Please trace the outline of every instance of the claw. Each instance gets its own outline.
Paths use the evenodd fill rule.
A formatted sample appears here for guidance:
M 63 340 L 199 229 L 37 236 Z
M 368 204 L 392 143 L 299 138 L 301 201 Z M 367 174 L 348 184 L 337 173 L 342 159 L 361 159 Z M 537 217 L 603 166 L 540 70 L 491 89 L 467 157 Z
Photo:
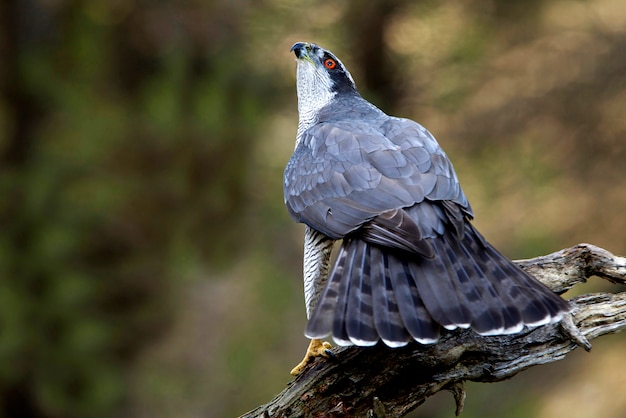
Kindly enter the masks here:
M 339 363 L 339 358 L 328 348 L 324 350 L 325 355 L 322 356 L 329 359 L 337 363 Z M 327 343 L 330 347 L 330 344 L 326 342 L 326 345 Z
M 309 363 L 316 357 L 332 358 L 333 360 L 337 360 L 336 356 L 331 351 L 332 346 L 329 342 L 323 341 L 317 339 L 313 339 L 310 343 L 305 355 L 302 361 L 296 366 L 292 369 L 290 373 L 294 376 L 301 374 Z

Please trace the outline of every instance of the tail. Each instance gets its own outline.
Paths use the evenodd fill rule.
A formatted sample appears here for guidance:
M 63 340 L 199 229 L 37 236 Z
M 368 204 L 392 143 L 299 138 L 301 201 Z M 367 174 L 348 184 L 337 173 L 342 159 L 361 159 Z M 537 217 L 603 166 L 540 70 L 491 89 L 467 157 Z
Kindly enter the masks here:
M 329 281 L 308 323 L 305 333 L 306 337 L 320 339 L 331 335 L 338 345 L 374 346 L 381 338 L 389 347 L 404 346 L 412 339 L 424 345 L 438 341 L 441 329 L 471 328 L 480 335 L 497 335 L 517 333 L 525 327 L 533 327 L 561 321 L 562 315 L 572 310 L 570 305 L 544 285 L 530 276 L 494 249 L 468 222 L 461 241 L 458 236 L 448 232 L 430 242 L 435 252 L 435 258 L 425 258 L 407 252 L 393 251 L 356 238 L 345 238 Z

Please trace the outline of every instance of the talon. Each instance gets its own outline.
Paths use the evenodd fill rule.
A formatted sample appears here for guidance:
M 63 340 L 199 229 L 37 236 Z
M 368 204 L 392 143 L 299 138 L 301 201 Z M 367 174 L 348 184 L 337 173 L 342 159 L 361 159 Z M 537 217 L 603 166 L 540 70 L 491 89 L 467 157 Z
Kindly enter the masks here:
M 331 350 L 332 346 L 329 342 L 313 339 L 310 343 L 305 355 L 302 361 L 292 369 L 290 373 L 295 376 L 301 374 L 309 363 L 316 357 L 333 358 L 334 360 L 338 360 Z
M 334 358 L 334 355 L 330 349 L 332 348 L 332 346 L 329 342 L 326 341 L 322 342 L 321 347 L 318 348 L 319 352 L 323 351 L 324 353 L 325 354 L 320 354 L 325 357 L 328 356 L 333 356 Z
M 324 342 L 323 344 L 323 348 L 324 348 L 322 356 L 326 358 L 332 359 L 333 361 L 338 363 L 339 361 L 338 357 L 331 351 L 332 346 L 329 342 Z

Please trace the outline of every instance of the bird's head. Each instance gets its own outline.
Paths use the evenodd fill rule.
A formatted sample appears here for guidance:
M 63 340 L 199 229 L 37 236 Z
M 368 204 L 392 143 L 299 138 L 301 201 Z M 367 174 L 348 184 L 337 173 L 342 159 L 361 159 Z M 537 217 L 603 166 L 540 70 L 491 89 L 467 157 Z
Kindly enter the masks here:
M 349 72 L 335 55 L 315 44 L 311 43 L 298 42 L 293 45 L 291 51 L 296 55 L 297 69 L 297 83 L 298 105 L 300 116 L 316 112 L 331 101 L 336 94 L 356 94 L 356 88 L 353 78 Z

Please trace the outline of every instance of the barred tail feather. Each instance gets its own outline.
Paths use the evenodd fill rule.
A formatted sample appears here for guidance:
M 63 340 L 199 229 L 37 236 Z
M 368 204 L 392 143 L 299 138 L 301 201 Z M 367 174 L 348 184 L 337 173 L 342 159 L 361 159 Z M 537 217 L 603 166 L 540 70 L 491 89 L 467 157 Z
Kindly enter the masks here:
M 430 344 L 438 341 L 440 334 L 440 328 L 439 324 L 435 322 L 427 310 L 418 291 L 416 283 L 411 272 L 409 263 L 405 260 L 400 260 L 392 255 L 391 260 L 401 265 L 401 271 L 391 276 L 393 286 L 396 291 L 398 306 L 404 326 L 413 339 L 422 344 Z
M 491 271 L 487 270 L 491 277 L 500 300 L 507 304 L 507 312 L 515 317 L 519 316 L 517 326 L 513 326 L 513 331 L 524 326 L 533 327 L 560 321 L 563 315 L 571 311 L 571 307 L 568 302 L 558 296 L 542 283 L 527 274 L 518 266 L 508 260 L 484 240 L 480 234 L 473 227 L 469 226 L 463 243 L 469 242 L 473 249 L 473 258 L 481 261 L 483 265 L 491 266 Z M 485 245 L 480 245 L 481 241 Z
M 451 330 L 458 327 L 465 328 L 470 326 L 471 316 L 467 309 L 467 303 L 463 294 L 459 292 L 456 285 L 457 277 L 457 265 L 445 265 L 445 252 L 442 247 L 440 240 L 432 240 L 436 256 L 431 260 L 422 259 L 411 264 L 412 277 L 416 283 L 418 291 L 428 311 L 436 322 L 440 324 L 445 328 Z
M 375 345 L 379 339 L 378 334 L 375 328 L 374 315 L 372 308 L 371 271 L 370 265 L 374 262 L 371 257 L 371 246 L 362 241 L 354 241 L 350 244 L 355 247 L 354 252 L 359 256 L 355 259 L 358 269 L 350 279 L 350 290 L 348 294 L 346 308 L 345 334 L 350 343 L 360 346 L 366 346 Z
M 483 258 L 484 250 L 488 244 L 477 241 L 466 232 L 463 241 L 449 240 L 450 251 L 456 256 L 459 267 L 467 276 L 468 291 L 466 295 L 468 307 L 472 313 L 472 320 L 470 325 L 473 330 L 482 335 L 491 335 L 506 334 L 521 331 L 524 325 L 516 305 L 501 288 L 506 286 L 505 282 L 509 278 L 498 269 L 498 264 Z M 510 264 L 510 261 L 501 257 L 500 263 Z
M 517 296 L 517 291 L 525 295 L 528 300 L 536 302 L 521 311 L 523 323 L 528 326 L 537 326 L 560 321 L 564 313 L 571 311 L 571 306 L 566 301 L 559 297 L 543 284 L 530 276 L 526 273 L 518 266 L 512 263 L 502 264 L 503 273 L 508 277 L 515 277 L 518 279 L 511 295 L 513 301 Z M 489 245 L 485 252 L 492 259 L 500 259 L 503 257 L 492 247 Z
M 348 298 L 348 293 L 351 289 L 351 282 L 353 278 L 357 280 L 362 276 L 358 270 L 358 257 L 359 253 L 355 251 L 345 251 L 345 256 L 344 265 L 342 271 L 342 278 L 337 280 L 338 284 L 337 289 L 336 304 L 335 302 L 332 326 L 332 334 L 338 345 L 351 345 L 345 329 L 345 324 L 348 320 L 346 315 Z
M 377 249 L 378 257 L 375 264 L 380 270 L 379 272 L 372 268 L 372 297 L 374 317 L 376 329 L 381 339 L 390 347 L 398 347 L 406 345 L 411 339 L 402 321 L 398 303 L 395 296 L 399 294 L 394 287 L 391 278 L 403 273 L 399 270 L 400 264 L 383 252 Z
M 496 335 L 517 333 L 526 327 L 533 327 L 560 320 L 565 313 L 571 310 L 569 303 L 562 299 L 495 250 L 470 224 L 466 224 L 462 239 L 452 232 L 447 232 L 441 237 L 429 240 L 435 256 L 431 258 L 386 248 L 355 238 L 344 239 L 337 261 L 327 285 L 310 319 L 305 333 L 307 337 L 320 339 L 331 335 L 339 345 L 372 346 L 382 339 L 390 347 L 404 346 L 412 339 L 424 344 L 438 341 L 441 327 L 451 330 L 458 328 L 470 328 L 482 335 Z

